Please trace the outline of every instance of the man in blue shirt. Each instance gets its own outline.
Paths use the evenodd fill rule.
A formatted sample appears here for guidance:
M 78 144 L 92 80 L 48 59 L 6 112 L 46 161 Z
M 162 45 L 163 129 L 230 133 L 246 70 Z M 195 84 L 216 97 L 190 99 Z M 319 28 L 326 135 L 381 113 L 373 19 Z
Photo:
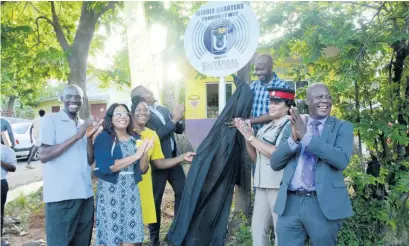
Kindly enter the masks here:
M 289 88 L 288 84 L 284 81 L 279 78 L 272 70 L 273 65 L 273 61 L 272 57 L 268 54 L 260 54 L 255 61 L 255 72 L 259 80 L 254 81 L 250 86 L 253 93 L 253 98 L 252 117 L 248 121 L 253 127 L 256 132 L 265 124 L 270 122 L 273 120 L 268 111 L 269 101 L 269 94 L 267 88 L 271 87 L 282 88 Z
M 288 89 L 289 85 L 284 81 L 282 80 L 272 71 L 273 67 L 273 60 L 270 54 L 260 54 L 255 61 L 255 73 L 259 79 L 251 83 L 250 88 L 253 93 L 253 103 L 251 117 L 250 119 L 245 120 L 247 124 L 251 125 L 255 133 L 266 124 L 272 121 L 273 119 L 269 114 L 268 108 L 270 101 L 270 96 L 267 88 L 273 87 L 278 88 L 284 88 Z M 227 123 L 232 127 L 234 127 L 234 121 Z M 255 172 L 254 166 L 256 165 L 252 165 L 252 173 L 254 177 L 254 170 Z
M 251 118 L 246 120 L 247 124 L 251 124 L 256 133 L 263 125 L 268 123 L 273 120 L 269 113 L 268 108 L 270 101 L 270 97 L 267 88 L 273 87 L 278 88 L 290 88 L 286 82 L 282 80 L 272 71 L 273 67 L 273 61 L 272 57 L 268 54 L 260 54 L 255 61 L 255 73 L 259 79 L 252 82 L 250 86 L 253 93 L 253 102 Z M 234 121 L 228 123 L 231 127 L 235 127 L 233 122 Z

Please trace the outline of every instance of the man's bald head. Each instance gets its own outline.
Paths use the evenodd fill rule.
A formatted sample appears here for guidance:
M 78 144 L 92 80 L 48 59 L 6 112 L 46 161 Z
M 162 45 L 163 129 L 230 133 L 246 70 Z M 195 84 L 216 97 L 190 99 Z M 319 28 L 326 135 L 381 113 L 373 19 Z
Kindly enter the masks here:
M 75 92 L 81 96 L 82 98 L 83 96 L 83 90 L 78 86 L 73 84 L 69 84 L 71 85 L 68 85 L 64 88 L 63 95 L 64 96 L 68 94 L 73 94 L 71 93 Z
M 84 95 L 82 90 L 79 86 L 71 84 L 72 85 L 67 85 L 64 89 L 63 93 L 60 98 L 64 105 L 65 110 L 73 117 L 75 117 L 79 111 L 83 103 Z
M 272 67 L 273 63 L 273 59 L 271 55 L 264 53 L 259 55 L 258 55 L 255 61 L 256 64 L 257 61 L 265 63 L 271 67 Z
M 272 78 L 272 72 L 273 60 L 270 54 L 261 54 L 256 58 L 255 63 L 255 72 L 259 79 L 263 84 L 266 84 L 270 82 Z
M 311 98 L 313 93 L 316 89 L 317 87 L 320 88 L 324 88 L 329 92 L 328 86 L 323 83 L 313 83 L 308 86 L 306 91 L 307 97 Z
M 146 89 L 145 87 L 140 85 L 140 86 L 135 87 L 132 91 L 131 94 L 131 98 L 137 96 L 141 96 L 147 91 L 147 87 Z
M 316 83 L 309 85 L 306 92 L 307 93 L 306 104 L 308 105 L 310 117 L 314 119 L 322 119 L 326 117 L 330 114 L 332 106 L 332 99 L 328 88 L 325 84 L 321 83 Z
M 153 94 L 150 90 L 145 87 L 141 85 L 134 88 L 131 93 L 131 98 L 138 96 L 142 97 L 147 101 L 148 105 L 151 105 L 155 103 L 156 101 Z

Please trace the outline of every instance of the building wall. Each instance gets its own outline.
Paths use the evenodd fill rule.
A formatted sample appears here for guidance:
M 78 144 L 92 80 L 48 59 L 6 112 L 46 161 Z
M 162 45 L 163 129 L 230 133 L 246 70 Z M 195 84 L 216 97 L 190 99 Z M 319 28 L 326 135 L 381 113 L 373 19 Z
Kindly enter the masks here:
M 36 108 L 35 107 L 36 113 L 36 118 L 38 115 L 38 110 L 42 109 L 46 111 L 46 113 L 51 113 L 52 111 L 52 107 L 55 106 L 59 106 L 60 108 L 60 110 L 64 108 L 64 105 L 56 99 L 52 99 L 54 100 L 44 101 L 46 102 L 40 102 Z M 98 101 L 91 101 L 90 104 L 93 105 L 99 105 L 104 104 L 106 105 L 106 102 L 102 100 Z M 110 106 L 106 106 L 105 107 L 105 111 L 103 112 L 99 112 L 99 116 L 105 113 L 107 108 Z M 98 119 L 101 117 L 97 117 Z M 99 108 L 101 108 L 100 106 Z M 92 109 L 92 106 L 91 107 Z
M 36 116 L 37 118 L 38 114 L 37 112 L 41 109 L 45 110 L 47 114 L 52 112 L 52 107 L 55 106 L 60 106 L 60 108 L 63 108 L 63 104 L 58 101 L 57 99 L 53 99 L 48 101 L 42 102 L 39 103 L 35 110 L 36 110 L 35 116 Z
M 207 119 L 207 97 L 206 84 L 210 83 L 214 83 L 219 84 L 219 78 L 213 77 L 207 77 L 203 79 L 199 78 L 190 80 L 185 84 L 185 119 Z M 225 77 L 227 83 L 233 83 L 233 93 L 235 89 L 232 76 Z
M 219 84 L 219 78 L 213 77 L 200 78 L 194 79 L 196 73 L 191 73 L 190 77 L 192 78 L 185 83 L 185 116 L 186 122 L 185 133 L 191 143 L 193 148 L 196 149 L 208 134 L 217 119 L 212 117 L 210 118 L 207 117 L 207 101 L 206 84 L 211 83 Z M 273 71 L 277 74 L 280 79 L 287 80 L 291 79 L 286 75 L 291 68 L 291 64 L 296 64 L 298 60 L 288 60 L 283 62 L 275 64 Z M 235 89 L 232 76 L 225 77 L 226 83 L 233 83 L 232 93 Z M 258 79 L 252 70 L 251 72 L 251 80 L 254 81 Z

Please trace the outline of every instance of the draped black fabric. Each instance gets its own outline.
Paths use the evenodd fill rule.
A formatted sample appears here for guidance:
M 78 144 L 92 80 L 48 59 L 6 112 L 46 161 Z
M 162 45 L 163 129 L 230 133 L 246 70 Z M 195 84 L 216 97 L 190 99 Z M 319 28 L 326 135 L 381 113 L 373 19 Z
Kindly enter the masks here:
M 245 151 L 245 143 L 243 138 L 236 128 L 230 128 L 224 124 L 235 117 L 249 118 L 251 110 L 253 96 L 252 92 L 247 84 L 235 77 L 236 90 L 227 103 L 224 109 L 207 136 L 197 150 L 197 154 L 191 164 L 180 205 L 166 238 L 167 242 L 173 246 L 203 246 L 211 245 L 213 246 L 224 245 L 227 232 L 227 227 L 235 184 L 240 178 L 239 174 L 242 163 L 242 152 Z

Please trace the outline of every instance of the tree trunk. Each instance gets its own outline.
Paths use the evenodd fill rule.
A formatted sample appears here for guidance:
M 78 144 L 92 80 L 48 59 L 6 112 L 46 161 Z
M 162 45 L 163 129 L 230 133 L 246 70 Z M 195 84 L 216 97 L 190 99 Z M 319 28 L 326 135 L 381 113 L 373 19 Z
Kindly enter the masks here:
M 245 182 L 239 185 L 235 187 L 235 212 L 242 212 L 246 215 L 250 215 L 251 205 L 251 167 L 252 163 L 248 155 L 244 150 L 242 157 L 243 162 L 241 167 L 243 172 L 244 172 L 244 176 L 241 181 Z M 252 61 L 250 61 L 247 65 L 240 70 L 237 74 L 240 77 L 245 81 L 250 82 L 250 72 Z
M 7 116 L 11 117 L 15 117 L 14 108 L 14 104 L 17 97 L 13 96 L 10 96 L 9 99 L 7 107 Z
M 356 80 L 354 81 L 355 93 L 355 107 L 357 111 L 357 117 L 356 121 L 359 125 L 360 123 L 360 109 L 359 88 L 358 81 Z M 362 144 L 361 139 L 361 135 L 359 129 L 357 133 L 358 137 L 358 144 L 360 161 L 361 167 L 363 172 L 365 172 L 365 167 L 363 163 Z
M 83 6 L 79 24 L 74 41 L 71 47 L 71 53 L 68 58 L 70 70 L 68 84 L 74 84 L 79 86 L 83 90 L 84 96 L 84 101 L 80 111 L 80 117 L 84 119 L 90 118 L 90 107 L 87 94 L 86 82 L 87 78 L 87 74 L 88 54 L 90 47 L 91 42 L 95 31 L 96 21 L 97 23 L 96 13 L 88 8 L 84 2 Z
M 68 84 L 74 84 L 80 87 L 82 90 L 84 94 L 84 99 L 83 104 L 80 110 L 80 118 L 84 119 L 88 119 L 90 116 L 90 106 L 88 100 L 86 84 L 86 80 L 87 56 L 80 53 L 73 53 L 69 58 L 69 62 L 70 72 L 69 77 Z
M 50 4 L 52 15 L 52 20 L 48 19 L 47 20 L 53 27 L 58 41 L 66 54 L 68 59 L 70 70 L 68 84 L 74 84 L 79 86 L 83 90 L 84 96 L 84 101 L 80 111 L 80 117 L 87 120 L 90 116 L 90 108 L 87 95 L 86 87 L 88 55 L 91 43 L 95 30 L 96 25 L 100 17 L 107 11 L 115 8 L 116 2 L 111 1 L 104 7 L 98 11 L 94 9 L 91 2 L 83 2 L 81 12 L 79 23 L 75 36 L 74 41 L 70 47 L 64 33 L 58 17 L 54 2 L 50 2 Z
M 404 110 L 408 110 L 409 106 L 409 76 L 406 76 L 406 81 L 405 98 L 405 105 Z M 408 154 L 409 156 L 409 146 L 408 144 L 405 148 L 406 157 Z M 409 138 L 409 128 L 406 133 L 407 133 L 407 138 Z
M 401 98 L 400 84 L 402 79 L 403 71 L 405 64 L 405 60 L 409 53 L 409 46 L 406 41 L 398 41 L 393 47 L 396 54 L 396 58 L 393 64 L 393 68 L 394 76 L 392 80 L 397 85 L 397 89 L 395 91 L 395 99 Z M 408 123 L 404 116 L 404 112 L 406 112 L 408 105 L 407 100 L 409 97 L 409 85 L 405 86 L 404 97 L 403 103 L 400 104 L 399 107 L 398 123 L 404 126 L 408 126 Z M 403 148 L 403 146 L 399 144 L 396 144 L 396 154 L 397 152 L 400 158 L 404 158 L 406 150 L 408 150 L 408 147 Z

